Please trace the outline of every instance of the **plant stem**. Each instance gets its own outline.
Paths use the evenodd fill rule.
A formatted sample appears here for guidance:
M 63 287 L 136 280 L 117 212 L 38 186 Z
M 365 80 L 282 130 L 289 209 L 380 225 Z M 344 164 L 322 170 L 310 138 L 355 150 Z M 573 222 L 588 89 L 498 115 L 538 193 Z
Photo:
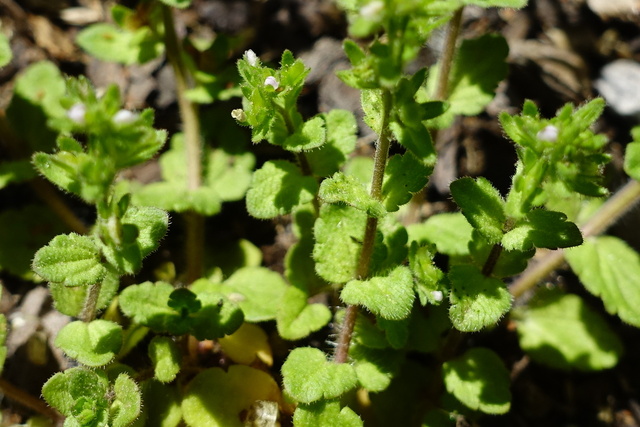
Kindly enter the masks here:
M 585 224 L 582 228 L 582 233 L 585 238 L 597 235 L 603 232 L 634 206 L 640 199 L 640 182 L 632 180 L 619 190 L 615 195 L 605 202 Z M 524 271 L 509 287 L 510 291 L 515 298 L 521 297 L 525 292 L 534 286 L 562 264 L 564 260 L 564 252 L 561 250 L 557 250 L 550 253 L 534 265 Z
M 82 312 L 80 315 L 80 317 L 83 321 L 87 323 L 92 321 L 95 317 L 96 308 L 99 295 L 101 287 L 101 284 L 94 284 L 89 287 Z
M 436 88 L 434 95 L 434 100 L 445 100 L 448 96 L 448 89 L 451 69 L 456 48 L 457 41 L 460 31 L 463 11 L 464 7 L 461 7 L 456 10 L 450 22 L 445 41 L 444 49 L 440 63 L 440 68 Z
M 389 137 L 388 127 L 392 101 L 392 96 L 389 90 L 383 90 L 382 97 L 383 108 L 382 117 L 382 123 L 376 147 L 374 159 L 374 168 L 370 193 L 372 197 L 378 200 L 382 200 L 382 187 L 391 139 Z M 338 340 L 334 360 L 337 363 L 345 363 L 348 359 L 348 352 L 358 312 L 358 307 L 354 305 L 347 305 L 345 316 Z M 371 256 L 373 252 L 377 227 L 377 218 L 372 217 L 368 217 L 365 228 L 365 233 L 356 273 L 356 277 L 361 280 L 367 278 L 369 274 Z
M 492 248 L 482 270 L 482 274 L 486 277 L 490 276 L 502 252 L 503 247 L 499 244 L 495 244 Z
M 168 59 L 174 70 L 180 114 L 183 125 L 183 129 L 186 151 L 187 189 L 192 192 L 202 186 L 202 143 L 200 133 L 200 124 L 197 105 L 189 100 L 186 96 L 186 92 L 189 87 L 189 78 L 187 68 L 183 60 L 183 53 L 178 40 L 174 24 L 172 11 L 170 7 L 163 5 L 163 20 L 165 28 L 165 42 Z M 203 267 L 203 260 L 202 256 L 204 245 L 204 217 L 194 212 L 190 212 L 185 215 L 186 229 L 187 282 L 191 283 L 202 275 Z
M 62 415 L 49 406 L 43 401 L 15 386 L 4 379 L 0 377 L 0 389 L 5 397 L 21 405 L 45 416 L 53 420 L 57 425 L 61 423 L 63 418 Z

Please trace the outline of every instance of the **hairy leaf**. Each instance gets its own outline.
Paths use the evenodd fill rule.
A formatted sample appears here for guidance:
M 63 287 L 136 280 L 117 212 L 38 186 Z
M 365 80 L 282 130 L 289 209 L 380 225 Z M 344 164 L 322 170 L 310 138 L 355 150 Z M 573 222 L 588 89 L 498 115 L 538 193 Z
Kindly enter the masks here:
M 110 407 L 110 424 L 114 427 L 125 427 L 130 426 L 133 421 L 140 415 L 142 401 L 140 391 L 136 382 L 127 375 L 123 373 L 116 378 L 113 388 L 114 399 Z
M 481 177 L 476 179 L 468 178 L 462 178 L 453 182 L 450 187 L 451 193 L 455 201 L 460 207 L 463 214 L 469 223 L 486 237 L 492 245 L 501 241 L 503 234 L 503 230 L 506 220 L 506 216 L 504 210 L 504 202 L 496 188 L 492 186 L 490 182 L 484 178 Z
M 113 322 L 99 319 L 87 323 L 80 321 L 75 321 L 68 324 L 60 330 L 55 340 L 55 345 L 61 349 L 70 357 L 77 360 L 87 366 L 96 367 L 105 365 L 111 362 L 119 351 L 123 343 L 122 330 L 121 326 Z
M 454 327 L 459 330 L 465 332 L 477 331 L 497 323 L 500 319 L 511 307 L 512 297 L 501 280 L 484 276 L 476 267 L 469 265 L 457 265 L 452 267 L 448 275 L 452 287 L 450 295 L 451 305 L 449 315 Z
M 150 341 L 148 348 L 148 353 L 154 367 L 154 378 L 161 382 L 165 383 L 173 381 L 180 370 L 181 355 L 178 347 L 176 343 L 168 337 L 156 336 Z
M 601 317 L 587 306 L 579 296 L 558 293 L 541 294 L 529 307 L 518 312 L 517 325 L 521 347 L 535 360 L 555 368 L 566 369 L 576 369 L 588 371 L 607 369 L 616 365 L 623 351 L 622 343 Z
M 353 280 L 347 283 L 341 292 L 340 297 L 346 304 L 357 304 L 362 305 L 375 314 L 389 320 L 400 320 L 409 316 L 415 295 L 413 288 L 413 282 L 411 271 L 406 267 L 402 266 L 398 266 L 386 276 L 379 277 L 375 277 L 365 280 Z
M 448 391 L 469 408 L 491 414 L 503 414 L 509 411 L 511 398 L 509 373 L 496 353 L 486 348 L 472 348 L 460 357 L 443 364 L 443 376 L 445 385 Z
M 286 292 L 278 304 L 279 305 L 276 319 L 278 331 L 281 337 L 288 340 L 297 340 L 306 337 L 312 332 L 319 330 L 331 320 L 331 312 L 327 306 L 323 304 L 308 304 L 308 295 L 303 291 L 294 287 L 289 287 Z
M 267 161 L 263 167 L 255 172 L 251 187 L 247 193 L 247 208 L 250 214 L 257 218 L 271 218 L 289 213 L 297 206 L 310 202 L 318 190 L 318 185 L 313 177 L 303 176 L 299 169 L 292 163 L 283 160 Z
M 385 215 L 387 211 L 380 201 L 373 198 L 362 184 L 354 177 L 338 172 L 332 177 L 324 180 L 321 185 L 319 191 L 319 197 L 327 203 L 343 203 L 365 212 L 370 216 L 379 218 Z
M 48 245 L 40 249 L 35 255 L 32 266 L 35 272 L 48 281 L 62 284 L 66 286 L 86 286 L 100 283 L 107 273 L 107 268 L 101 264 L 101 253 L 93 238 L 72 233 L 65 235 L 59 235 L 50 241 Z
M 284 390 L 295 400 L 302 403 L 311 403 L 323 399 L 332 399 L 340 396 L 355 387 L 358 382 L 354 368 L 348 364 L 338 364 L 327 361 L 323 352 L 317 349 L 306 347 L 299 347 L 292 351 L 283 365 L 282 370 Z
M 640 257 L 636 251 L 620 239 L 610 236 L 602 236 L 588 239 L 582 246 L 565 251 L 566 258 L 572 268 L 576 273 L 587 290 L 593 294 L 602 298 L 607 311 L 612 314 L 617 314 L 624 322 L 640 327 Z
M 407 227 L 407 231 L 409 235 L 409 241 L 416 241 L 419 243 L 432 243 L 436 245 L 438 252 L 449 255 L 458 255 L 462 256 L 470 254 L 468 246 L 472 236 L 473 228 L 461 212 L 455 213 L 445 213 L 437 214 L 428 218 L 425 222 L 417 224 L 412 224 Z
M 364 424 L 358 415 L 347 406 L 341 408 L 339 402 L 331 400 L 329 401 L 324 401 L 308 404 L 302 404 L 297 407 L 294 413 L 293 419 L 294 425 L 301 427 L 334 426 L 337 427 L 362 427 Z

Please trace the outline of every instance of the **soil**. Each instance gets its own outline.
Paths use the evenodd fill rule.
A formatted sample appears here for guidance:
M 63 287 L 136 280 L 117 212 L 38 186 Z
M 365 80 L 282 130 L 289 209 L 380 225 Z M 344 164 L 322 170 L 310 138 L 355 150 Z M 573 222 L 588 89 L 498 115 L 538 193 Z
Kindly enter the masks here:
M 636 0 L 532 0 L 524 10 L 465 8 L 462 37 L 473 37 L 488 32 L 500 32 L 510 44 L 509 76 L 499 87 L 495 99 L 480 116 L 459 118 L 453 127 L 438 134 L 439 162 L 425 195 L 420 217 L 454 209 L 447 187 L 458 176 L 486 176 L 504 193 L 508 190 L 515 163 L 514 147 L 505 139 L 497 121 L 499 111 L 517 112 L 525 99 L 533 99 L 547 118 L 566 102 L 580 104 L 598 94 L 595 84 L 604 66 L 620 58 L 640 62 L 640 2 Z M 334 71 L 349 67 L 340 47 L 346 32 L 346 19 L 330 0 L 194 0 L 192 8 L 177 13 L 178 30 L 184 34 L 207 35 L 222 33 L 238 37 L 241 42 L 230 59 L 231 63 L 250 47 L 265 61 L 277 61 L 283 49 L 289 49 L 312 68 L 300 105 L 306 116 L 334 108 L 350 109 L 359 115 L 359 95 L 335 77 Z M 569 271 L 561 270 L 548 280 L 583 296 L 592 308 L 600 312 L 625 342 L 626 354 L 616 368 L 596 373 L 556 372 L 528 360 L 518 347 L 514 331 L 483 335 L 473 339 L 498 351 L 512 371 L 513 410 L 505 417 L 484 417 L 478 425 L 495 426 L 640 426 L 640 331 L 607 314 L 600 300 L 587 294 Z M 180 129 L 172 73 L 164 58 L 139 66 L 128 67 L 96 61 L 80 50 L 74 41 L 78 31 L 88 24 L 108 19 L 108 6 L 97 0 L 0 0 L 1 30 L 10 37 L 14 60 L 0 71 L 0 111 L 10 102 L 14 79 L 28 64 L 45 59 L 53 61 L 68 75 L 86 74 L 99 88 L 113 82 L 120 86 L 127 108 L 138 109 L 148 107 L 156 108 L 157 126 L 174 132 Z M 69 362 L 52 346 L 52 337 L 66 320 L 53 309 L 45 287 L 37 286 L 5 271 L 0 271 L 3 294 L 0 308 L 9 320 L 8 355 L 1 381 L 2 426 L 25 422 L 34 411 L 15 399 L 21 393 L 39 397 L 42 383 Z M 262 249 L 265 265 L 281 272 L 283 256 L 291 242 L 287 219 L 270 222 L 252 220 L 246 213 L 243 202 L 227 204 L 221 214 L 207 221 L 207 236 L 224 241 L 246 238 Z M 621 167 L 625 144 L 630 141 L 629 130 L 639 122 L 637 116 L 622 116 L 609 108 L 596 126 L 610 138 L 609 150 L 614 159 L 608 171 L 610 189 L 615 191 L 626 179 Z M 27 205 L 34 197 L 29 186 L 17 185 L 0 190 L 0 212 Z M 637 210 L 624 217 L 611 231 L 640 250 L 640 230 Z M 154 262 L 177 256 L 182 225 L 177 217 Z M 443 33 L 437 32 L 425 48 L 416 65 L 430 65 L 439 55 Z M 152 163 L 127 172 L 142 181 L 157 180 L 158 166 Z M 253 146 L 259 164 L 282 154 L 265 144 Z M 361 122 L 359 148 L 364 153 L 371 149 L 371 131 Z M 93 213 L 76 200 L 62 196 L 90 224 Z M 238 98 L 212 107 L 230 110 L 239 106 Z M 0 133 L 0 158 L 8 154 L 3 137 Z M 135 6 L 136 1 L 122 1 L 124 5 Z M 18 389 L 10 393 L 10 384 Z

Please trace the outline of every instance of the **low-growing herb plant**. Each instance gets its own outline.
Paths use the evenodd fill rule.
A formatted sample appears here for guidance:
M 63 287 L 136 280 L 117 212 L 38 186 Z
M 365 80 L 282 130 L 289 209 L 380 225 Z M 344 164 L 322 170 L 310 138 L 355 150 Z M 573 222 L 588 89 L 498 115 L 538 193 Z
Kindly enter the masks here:
M 77 43 L 99 58 L 129 64 L 145 62 L 165 52 L 175 71 L 183 132 L 171 136 L 171 147 L 160 154 L 168 134 L 153 128 L 154 112 L 124 110 L 115 85 L 99 95 L 85 78 L 64 78 L 51 62 L 36 63 L 19 78 L 7 117 L 15 136 L 29 141 L 29 148 L 15 149 L 14 160 L 1 163 L 1 185 L 34 178 L 36 173 L 95 209 L 95 223 L 89 228 L 41 186 L 37 187 L 73 233 L 60 233 L 35 253 L 31 267 L 18 263 L 1 267 L 29 280 L 47 280 L 56 310 L 73 318 L 54 340 L 75 366 L 53 375 L 42 387 L 43 399 L 65 417 L 64 426 L 267 426 L 454 425 L 460 415 L 469 419 L 508 413 L 512 402 L 509 372 L 498 352 L 469 341 L 470 334 L 510 325 L 516 329 L 521 349 L 534 361 L 558 369 L 593 371 L 615 367 L 624 347 L 603 318 L 577 295 L 535 285 L 566 259 L 588 291 L 601 298 L 607 311 L 638 327 L 640 256 L 619 238 L 597 236 L 640 197 L 640 128 L 634 129 L 625 160 L 625 170 L 634 180 L 610 199 L 603 183 L 607 138 L 591 130 L 606 105 L 600 97 L 578 106 L 567 104 L 553 118 L 542 117 L 535 103 L 526 100 L 520 114 L 500 114 L 502 131 L 513 142 L 518 158 L 510 189 L 504 196 L 485 178 L 462 177 L 452 182 L 449 191 L 460 212 L 442 213 L 411 224 L 406 213 L 421 197 L 438 157 L 431 135 L 450 125 L 456 115 L 478 115 L 491 100 L 496 86 L 506 76 L 508 47 L 502 36 L 490 34 L 456 43 L 464 6 L 523 7 L 525 1 L 339 0 L 349 19 L 350 38 L 343 45 L 352 68 L 338 72 L 342 81 L 360 91 L 365 123 L 377 134 L 374 158 L 355 155 L 358 125 L 353 112 L 335 109 L 305 118 L 297 106 L 309 69 L 289 51 L 282 52 L 277 68 L 265 63 L 250 49 L 238 60 L 239 90 L 220 83 L 233 80 L 226 67 L 216 75 L 199 70 L 182 48 L 184 42 L 216 50 L 216 46 L 177 39 L 171 7 L 189 7 L 189 1 L 143 2 L 136 11 L 117 5 L 112 10 L 115 25 L 98 24 L 81 31 Z M 288 218 L 295 240 L 284 255 L 284 275 L 261 266 L 260 252 L 249 242 L 239 244 L 244 260 L 231 272 L 220 263 L 204 261 L 203 217 L 219 214 L 223 202 L 245 198 L 248 214 L 259 219 Z M 283 157 L 266 161 L 255 172 L 252 152 L 202 144 L 197 105 L 242 94 L 242 107 L 230 112 L 237 123 L 250 129 L 252 142 L 278 146 Z M 132 284 L 122 277 L 139 274 L 144 258 L 157 248 L 169 225 L 169 210 L 187 215 L 186 272 L 156 269 L 155 280 Z M 435 29 L 448 26 L 443 56 L 437 65 L 408 74 L 407 68 Z M 163 180 L 145 185 L 119 179 L 120 171 L 158 156 Z M 529 270 L 527 265 L 539 249 L 553 251 Z M 273 346 L 286 347 L 286 360 L 274 360 Z M 128 357 L 143 350 L 146 363 L 130 363 Z M 31 128 L 22 115 L 30 113 L 43 127 Z M 36 208 L 25 208 L 25 221 L 38 220 Z M 0 344 L 4 343 L 5 318 L 0 316 Z M 17 217 L 3 212 L 2 227 Z M 8 62 L 0 45 L 0 64 Z M 313 345 L 313 335 L 327 343 Z

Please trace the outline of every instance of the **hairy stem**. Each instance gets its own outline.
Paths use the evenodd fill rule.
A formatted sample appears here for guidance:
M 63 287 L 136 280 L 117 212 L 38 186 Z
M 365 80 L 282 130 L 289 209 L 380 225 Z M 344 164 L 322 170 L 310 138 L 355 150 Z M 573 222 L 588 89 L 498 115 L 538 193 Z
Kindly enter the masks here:
M 482 274 L 486 277 L 490 276 L 497 263 L 498 260 L 502 252 L 503 247 L 499 244 L 495 244 L 492 248 L 486 261 L 484 265 L 483 264 Z
M 586 223 L 581 228 L 584 238 L 597 235 L 603 232 L 631 209 L 640 199 L 640 182 L 633 180 L 628 183 L 612 197 L 604 203 Z M 538 262 L 525 270 L 510 286 L 510 291 L 515 298 L 521 297 L 525 292 L 533 287 L 542 280 L 563 263 L 564 259 L 564 252 L 561 250 L 557 250 L 550 253 Z
M 96 312 L 96 308 L 101 287 L 101 284 L 94 284 L 89 287 L 85 301 L 83 309 L 79 317 L 85 322 L 91 322 L 95 317 Z
M 163 6 L 163 20 L 165 28 L 165 43 L 168 59 L 174 71 L 177 90 L 178 103 L 182 122 L 186 151 L 187 188 L 191 191 L 198 189 L 202 184 L 202 146 L 198 108 L 196 104 L 187 99 L 186 92 L 189 87 L 189 80 L 188 71 L 183 59 L 183 53 L 178 40 L 174 24 L 172 10 L 167 6 Z M 203 267 L 202 255 L 204 244 L 204 219 L 198 214 L 194 212 L 189 212 L 185 216 L 187 230 L 186 234 L 187 280 L 188 284 L 202 275 Z
M 382 186 L 389 148 L 391 141 L 389 137 L 388 127 L 392 101 L 392 95 L 388 90 L 384 90 L 382 95 L 383 109 L 381 130 L 380 128 L 374 159 L 374 167 L 370 195 L 378 200 L 382 200 Z M 346 310 L 345 317 L 338 339 L 334 360 L 337 363 L 345 363 L 348 359 L 348 352 L 358 312 L 358 307 L 353 305 L 348 305 Z M 363 279 L 368 278 L 371 258 L 373 252 L 377 227 L 377 218 L 368 217 L 366 222 L 365 233 L 356 273 L 357 279 Z
M 443 53 L 440 63 L 440 68 L 437 81 L 436 90 L 434 94 L 434 99 L 439 100 L 445 100 L 448 96 L 448 89 L 451 69 L 456 48 L 457 41 L 460 31 L 463 11 L 464 7 L 461 7 L 456 10 L 450 22 L 445 41 Z

